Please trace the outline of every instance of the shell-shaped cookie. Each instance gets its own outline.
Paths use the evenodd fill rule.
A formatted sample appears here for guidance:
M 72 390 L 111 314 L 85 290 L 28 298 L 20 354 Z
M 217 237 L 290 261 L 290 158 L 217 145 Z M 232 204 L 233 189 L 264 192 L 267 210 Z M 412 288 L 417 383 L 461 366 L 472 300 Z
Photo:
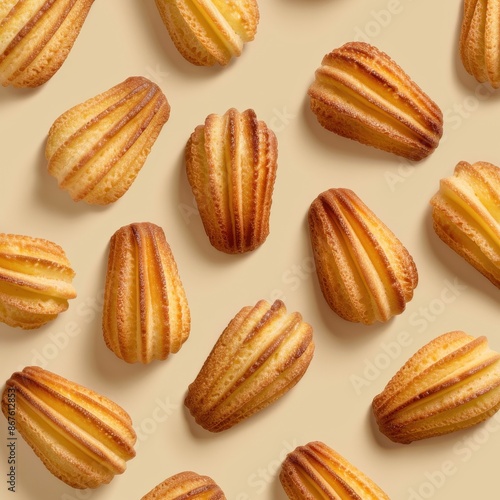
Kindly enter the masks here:
M 288 455 L 283 463 L 279 477 L 282 485 L 289 499 L 294 500 L 389 500 L 388 496 L 367 476 L 342 456 L 322 442 L 316 441 L 298 447 Z
M 225 329 L 212 350 L 195 380 L 189 387 L 185 404 L 199 425 L 212 432 L 219 432 L 231 427 L 266 407 L 285 394 L 300 380 L 310 364 L 314 350 L 312 327 L 302 320 L 302 316 L 298 312 L 287 313 L 285 305 L 278 300 L 271 304 L 261 299 L 254 307 L 250 306 L 242 308 Z
M 200 500 L 225 500 L 226 498 L 223 492 L 217 484 L 209 476 L 203 476 L 191 471 L 185 471 L 177 474 L 168 478 L 157 486 L 147 494 L 140 500 L 183 500 L 187 499 Z
M 41 368 L 32 366 L 13 374 L 7 382 L 3 393 L 2 410 L 9 422 L 15 420 L 16 429 L 52 474 L 74 488 L 95 488 L 112 480 L 114 476 L 125 471 L 127 461 L 135 456 L 134 446 L 136 438 L 129 415 L 119 406 L 107 398 L 89 389 Z
M 245 43 L 254 40 L 259 20 L 259 12 L 256 0 L 198 0 L 194 2 L 187 0 L 155 0 L 158 10 L 174 44 L 182 56 L 191 63 L 201 66 L 211 66 L 217 63 L 221 65 L 227 65 L 233 57 L 237 57 L 241 55 Z
M 106 205 L 119 199 L 129 188 L 138 174 L 170 113 L 170 106 L 164 94 L 158 86 L 144 77 L 132 77 L 102 93 L 68 110 L 56 120 L 49 131 L 45 154 L 48 161 L 48 171 L 57 179 L 59 187 L 68 191 L 74 201 L 83 200 L 91 204 Z
M 94 0 L 1 0 L 0 5 L 0 83 L 4 86 L 11 85 L 15 87 L 37 87 L 49 80 L 59 69 L 66 59 L 80 31 Z
M 106 344 L 118 357 L 129 363 L 148 363 L 154 360 L 164 360 L 172 353 L 177 353 L 190 334 L 190 313 L 185 293 L 172 252 L 163 231 L 159 226 L 146 222 L 127 225 L 115 232 L 110 241 L 103 311 L 103 333 Z
M 373 412 L 381 432 L 394 442 L 407 444 L 411 442 L 468 428 L 489 418 L 500 408 L 500 354 L 490 349 L 486 337 L 475 338 L 460 331 L 454 331 L 440 336 L 427 344 L 408 360 L 390 381 L 381 393 L 375 397 L 372 404 Z
M 480 82 L 487 82 L 494 88 L 500 88 L 500 0 L 464 0 L 464 6 L 460 40 L 460 54 L 462 62 L 467 72 Z
M 75 273 L 64 251 L 59 245 L 47 240 L 28 236 L 0 233 L 0 321 L 14 327 L 20 327 L 24 329 L 32 329 L 37 328 L 56 318 L 58 314 L 68 309 L 68 300 L 77 297 L 72 282 Z
M 452 177 L 441 179 L 438 193 L 431 199 L 433 223 L 434 230 L 442 240 L 493 283 L 496 287 L 500 288 L 500 168 L 486 162 L 479 162 L 472 164 L 465 162 L 459 162 L 455 169 Z
M 350 42 L 326 55 L 315 74 L 315 79 L 309 88 L 310 105 L 320 124 L 325 128 L 339 135 L 412 160 L 420 160 L 431 154 L 438 145 L 443 132 L 443 118 L 441 110 L 421 89 L 390 57 L 373 46 L 363 42 Z
M 376 321 L 385 322 L 395 315 L 401 314 L 413 296 L 413 292 L 418 282 L 418 273 L 412 257 L 407 250 L 386 225 L 349 189 L 333 188 L 320 194 L 311 204 L 308 216 L 311 242 L 320 286 L 328 305 L 340 316 L 348 321 L 371 324 Z
M 205 230 L 212 245 L 217 249 L 226 253 L 241 253 L 253 250 L 262 244 L 269 234 L 269 222 L 273 191 L 277 167 L 277 141 L 275 135 L 264 122 L 257 119 L 254 111 L 249 109 L 242 113 L 230 108 L 223 116 L 212 114 L 207 117 L 205 124 L 197 127 L 187 143 L 185 155 L 187 176 L 195 197 Z

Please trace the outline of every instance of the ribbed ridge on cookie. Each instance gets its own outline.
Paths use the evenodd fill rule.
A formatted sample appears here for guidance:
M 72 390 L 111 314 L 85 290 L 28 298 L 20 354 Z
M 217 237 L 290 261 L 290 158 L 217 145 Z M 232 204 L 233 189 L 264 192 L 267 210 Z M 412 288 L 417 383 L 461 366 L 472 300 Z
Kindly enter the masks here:
M 5 86 L 10 85 L 18 87 L 35 87 L 47 82 L 62 65 L 69 53 L 79 33 L 94 0 L 5 0 L 0 7 L 0 83 Z
M 311 326 L 303 321 L 300 313 L 288 313 L 282 301 L 275 301 L 272 306 L 265 301 L 259 301 L 255 307 L 245 307 L 233 319 L 220 337 L 195 380 L 189 387 L 185 403 L 197 422 L 206 429 L 213 432 L 218 432 L 229 428 L 267 406 L 283 395 L 297 383 L 305 372 L 312 358 L 314 347 Z
M 368 477 L 338 453 L 323 443 L 316 441 L 298 447 L 288 455 L 283 463 L 279 477 L 282 485 L 289 499 L 294 500 L 389 500 L 388 496 Z
M 492 416 L 500 407 L 500 355 L 489 348 L 486 337 L 475 338 L 460 331 L 454 331 L 438 337 L 419 350 L 390 381 L 382 393 L 373 399 L 373 409 L 380 431 L 395 442 L 406 443 L 467 428 Z
M 219 250 L 228 253 L 240 253 L 253 250 L 262 244 L 269 234 L 269 222 L 272 198 L 277 166 L 277 141 L 275 135 L 263 122 L 258 120 L 253 110 L 247 110 L 241 114 L 236 109 L 231 109 L 222 116 L 213 114 L 208 116 L 204 125 L 198 126 L 191 136 L 186 147 L 186 167 L 189 182 L 192 188 L 205 229 L 212 245 Z
M 40 238 L 34 238 L 26 236 L 0 233 L 0 321 L 12 326 L 27 329 L 37 328 L 52 320 L 68 308 L 68 300 L 76 297 L 76 293 L 72 285 L 72 280 L 75 274 L 62 248 L 54 243 Z
M 16 409 L 16 428 L 52 474 L 75 488 L 94 488 L 111 480 L 115 474 L 120 474 L 126 469 L 126 461 L 136 456 L 133 448 L 136 438 L 130 418 L 122 408 L 108 399 L 86 388 L 38 367 L 27 367 L 21 372 L 15 372 L 7 382 L 3 395 L 2 408 L 4 415 L 8 417 L 8 401 L 9 387 L 15 391 Z
M 438 192 L 431 200 L 434 230 L 441 239 L 486 277 L 496 286 L 500 288 L 500 168 L 486 162 L 479 162 L 472 164 L 465 162 L 459 162 L 455 169 L 454 176 L 440 180 L 440 188 Z
M 148 363 L 156 359 L 166 359 L 170 353 L 177 353 L 190 334 L 190 313 L 186 297 L 173 255 L 161 228 L 151 223 L 134 223 L 119 229 L 111 238 L 108 263 L 103 312 L 103 333 L 106 344 L 117 356 L 130 363 L 138 362 Z
M 225 500 L 226 498 L 219 486 L 209 476 L 203 476 L 191 471 L 185 471 L 177 474 L 167 479 L 141 498 L 141 500 L 183 500 L 187 499 L 200 500 Z
M 241 55 L 244 43 L 251 41 L 255 36 L 259 19 L 259 13 L 256 0 L 235 1 L 211 0 L 156 0 L 157 7 L 175 45 L 184 58 L 196 65 L 210 66 L 216 64 L 226 65 L 233 58 Z
M 460 55 L 464 66 L 467 72 L 480 82 L 487 82 L 494 88 L 500 88 L 500 2 L 496 0 L 464 0 L 464 8 L 460 39 Z
M 89 203 L 102 205 L 114 202 L 126 192 L 137 176 L 163 126 L 169 117 L 170 107 L 165 96 L 159 87 L 144 77 L 131 77 L 109 90 L 69 110 L 59 117 L 50 129 L 46 149 L 49 171 L 57 180 L 60 187 L 68 191 L 74 201 L 84 200 Z
M 383 322 L 404 311 L 407 302 L 412 299 L 414 290 L 418 282 L 418 274 L 412 258 L 407 250 L 395 236 L 351 190 L 339 188 L 326 191 L 319 195 L 311 205 L 308 218 L 311 240 L 318 278 L 324 297 L 331 308 L 345 320 L 370 324 L 378 320 Z
M 443 117 L 439 108 L 403 71 L 391 58 L 371 45 L 360 42 L 351 42 L 327 54 L 316 72 L 315 79 L 308 92 L 311 99 L 311 108 L 322 126 L 340 135 L 383 150 L 414 160 L 420 160 L 427 156 L 437 147 L 443 131 Z

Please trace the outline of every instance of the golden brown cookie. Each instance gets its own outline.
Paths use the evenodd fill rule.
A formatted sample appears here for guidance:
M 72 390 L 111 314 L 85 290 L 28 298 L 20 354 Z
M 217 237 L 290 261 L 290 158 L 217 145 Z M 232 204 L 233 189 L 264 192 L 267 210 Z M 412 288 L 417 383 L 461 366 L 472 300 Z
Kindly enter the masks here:
M 438 193 L 431 199 L 433 223 L 434 230 L 443 241 L 492 282 L 496 287 L 500 288 L 500 168 L 486 162 L 478 162 L 471 164 L 461 161 L 455 168 L 453 176 L 441 180 Z
M 15 87 L 37 87 L 49 80 L 59 69 L 66 59 L 80 31 L 94 0 L 1 0 L 0 5 L 0 83 L 4 86 L 11 85 Z
M 242 52 L 244 44 L 254 39 L 259 21 L 259 12 L 256 0 L 198 0 L 194 2 L 187 0 L 155 0 L 162 19 L 176 47 L 185 59 L 196 65 L 203 66 L 211 66 L 217 63 L 221 65 L 227 65 L 232 58 L 240 56 Z
M 185 404 L 199 425 L 212 432 L 218 432 L 228 429 L 266 407 L 285 394 L 300 380 L 307 369 L 313 356 L 314 346 L 311 326 L 303 321 L 299 312 L 287 313 L 285 305 L 278 300 L 271 304 L 261 299 L 254 307 L 249 306 L 242 308 L 225 329 L 212 350 L 195 380 L 189 387 Z
M 167 479 L 158 485 L 140 500 L 183 500 L 187 499 L 200 500 L 225 500 L 226 498 L 219 486 L 208 476 L 203 476 L 191 471 L 185 471 L 177 474 Z
M 77 297 L 72 282 L 75 273 L 64 251 L 59 245 L 47 240 L 28 236 L 0 233 L 0 321 L 14 327 L 20 327 L 24 329 L 32 329 L 37 328 L 54 319 L 62 312 L 68 308 L 68 300 Z
M 216 249 L 231 254 L 251 251 L 262 245 L 269 233 L 269 222 L 273 191 L 277 167 L 277 141 L 275 135 L 264 122 L 257 119 L 254 111 L 249 109 L 242 113 L 230 108 L 223 116 L 212 114 L 207 117 L 205 124 L 197 127 L 187 143 L 185 154 L 187 176 L 195 197 L 205 230 L 211 243 Z
M 475 338 L 460 331 L 454 331 L 440 336 L 428 343 L 409 359 L 390 381 L 381 393 L 373 399 L 372 408 L 380 431 L 394 442 L 407 444 L 411 442 L 468 428 L 489 418 L 500 409 L 500 354 L 490 349 L 486 337 Z
M 368 477 L 338 453 L 320 441 L 316 441 L 298 447 L 288 455 L 283 463 L 279 477 L 282 485 L 287 495 L 290 500 L 389 500 L 388 496 Z
M 326 55 L 315 75 L 315 80 L 309 88 L 310 105 L 320 124 L 325 128 L 337 134 L 406 158 L 412 160 L 421 160 L 433 152 L 438 145 L 443 132 L 443 117 L 440 109 L 387 54 L 364 42 L 350 42 Z
M 460 54 L 462 62 L 467 72 L 480 82 L 487 82 L 494 88 L 500 88 L 500 2 L 496 0 L 464 0 L 463 16 L 460 39 Z
M 2 399 L 2 411 L 9 422 L 15 421 L 16 429 L 52 474 L 74 488 L 94 488 L 110 482 L 116 474 L 122 474 L 126 468 L 126 462 L 135 456 L 134 446 L 136 438 L 129 415 L 119 406 L 104 396 L 55 374 L 38 367 L 32 366 L 14 374 L 7 380 Z
M 170 106 L 164 94 L 158 86 L 144 77 L 131 77 L 107 91 L 92 98 L 68 110 L 57 119 L 50 129 L 45 152 L 48 163 L 48 170 L 57 180 L 60 188 L 67 190 L 74 201 L 85 201 L 91 204 L 106 205 L 119 199 L 129 188 L 138 174 L 170 113 Z
M 129 363 L 149 363 L 155 359 L 160 360 L 166 359 L 170 353 L 178 352 L 182 345 L 188 338 L 190 330 L 190 313 L 186 297 L 174 258 L 163 231 L 159 226 L 146 222 L 130 224 L 119 229 L 111 238 L 106 279 L 103 313 L 103 333 L 106 344 L 118 357 Z
M 377 321 L 385 322 L 395 315 L 401 314 L 413 296 L 413 292 L 418 282 L 418 273 L 412 257 L 407 250 L 386 225 L 349 189 L 336 188 L 321 193 L 311 204 L 308 215 L 310 235 L 317 273 L 322 292 L 329 306 L 340 316 L 349 321 L 371 324 Z

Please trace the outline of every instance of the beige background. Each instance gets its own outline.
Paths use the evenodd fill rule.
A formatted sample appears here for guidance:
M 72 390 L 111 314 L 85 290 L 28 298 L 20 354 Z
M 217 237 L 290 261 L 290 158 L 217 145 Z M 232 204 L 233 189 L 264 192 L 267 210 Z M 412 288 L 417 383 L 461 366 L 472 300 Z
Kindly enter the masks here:
M 462 433 L 404 446 L 395 446 L 375 431 L 370 416 L 370 401 L 416 349 L 439 334 L 455 329 L 488 336 L 493 347 L 499 349 L 497 304 L 500 292 L 440 242 L 432 231 L 428 203 L 442 177 L 451 175 L 458 160 L 500 162 L 497 119 L 500 113 L 500 101 L 465 73 L 456 54 L 462 2 L 376 0 L 369 2 L 341 0 L 261 0 L 261 19 L 256 40 L 245 47 L 244 55 L 224 69 L 191 67 L 174 49 L 152 0 L 97 0 L 67 61 L 50 82 L 36 90 L 0 89 L 1 184 L 1 231 L 44 237 L 63 245 L 77 273 L 75 284 L 79 296 L 57 320 L 37 331 L 25 332 L 0 325 L 0 380 L 28 364 L 37 364 L 105 394 L 123 406 L 132 417 L 139 436 L 136 458 L 129 462 L 127 471 L 97 491 L 76 492 L 49 474 L 24 442 L 18 441 L 17 500 L 137 499 L 167 477 L 187 469 L 212 476 L 231 500 L 285 498 L 276 475 L 279 464 L 288 450 L 312 440 L 324 440 L 375 480 L 394 500 L 496 498 L 500 420 Z M 445 116 L 445 138 L 433 156 L 415 166 L 392 156 L 337 137 L 321 129 L 308 109 L 307 88 L 324 54 L 357 36 L 373 43 L 393 57 L 440 106 Z M 221 435 L 212 435 L 195 425 L 183 407 L 184 394 L 221 331 L 242 306 L 281 297 L 290 310 L 297 310 L 314 326 L 317 349 L 310 368 L 300 383 L 275 405 Z M 46 172 L 44 149 L 47 131 L 55 118 L 70 107 L 133 75 L 144 75 L 159 83 L 171 103 L 172 113 L 137 180 L 123 198 L 105 209 L 74 203 Z M 312 268 L 305 216 L 310 203 L 320 192 L 331 187 L 348 187 L 354 190 L 406 245 L 416 261 L 421 281 L 405 313 L 384 325 L 365 327 L 340 320 L 324 303 Z M 223 113 L 230 107 L 251 108 L 276 131 L 279 143 L 279 165 L 271 218 L 271 233 L 265 244 L 251 255 L 233 256 L 222 255 L 209 245 L 194 205 L 182 163 L 183 148 L 192 130 L 210 113 Z M 151 366 L 129 366 L 114 356 L 103 344 L 100 325 L 100 307 L 109 238 L 120 226 L 136 221 L 150 221 L 163 226 L 176 259 L 192 310 L 192 332 L 181 352 Z M 3 479 L 7 466 L 6 448 L 0 445 L 0 471 Z M 6 421 L 0 424 L 0 440 L 6 442 Z M 1 479 L 0 498 L 8 498 L 5 480 Z M 404 346 L 396 347 L 397 339 L 406 339 Z M 69 335 L 76 322 L 77 335 Z

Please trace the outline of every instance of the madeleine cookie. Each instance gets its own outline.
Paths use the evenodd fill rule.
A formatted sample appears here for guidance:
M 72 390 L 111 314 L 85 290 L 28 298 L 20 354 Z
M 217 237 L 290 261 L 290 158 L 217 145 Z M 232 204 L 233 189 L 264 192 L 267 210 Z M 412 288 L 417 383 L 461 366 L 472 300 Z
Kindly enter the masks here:
M 186 398 L 185 404 L 199 425 L 212 432 L 217 432 L 226 430 L 269 405 L 289 391 L 302 377 L 308 367 L 313 355 L 314 347 L 311 326 L 303 321 L 299 312 L 287 313 L 285 305 L 279 300 L 271 304 L 261 300 L 253 307 L 243 307 L 231 321 L 217 341 L 194 382 L 190 384 Z
M 220 251 L 231 254 L 251 251 L 262 245 L 269 233 L 269 222 L 272 197 L 277 167 L 277 141 L 275 135 L 264 122 L 257 119 L 254 111 L 249 109 L 242 113 L 230 108 L 223 116 L 212 114 L 207 117 L 205 124 L 197 127 L 187 143 L 185 154 L 187 176 L 195 197 L 205 230 L 212 245 Z
M 126 462 L 135 456 L 134 446 L 136 438 L 129 415 L 119 406 L 102 395 L 41 368 L 32 366 L 14 374 L 7 380 L 2 399 L 2 411 L 9 422 L 14 419 L 17 430 L 52 474 L 74 488 L 95 488 L 112 480 L 115 475 L 123 473 L 126 468 Z
M 323 443 L 316 441 L 296 448 L 293 452 L 289 453 L 282 465 L 279 479 L 289 499 L 294 500 L 330 500 L 334 499 L 351 500 L 389 500 L 388 496 L 369 478 L 343 457 Z
M 37 87 L 49 80 L 59 69 L 66 59 L 80 31 L 94 0 L 1 0 L 0 5 L 0 83 L 4 86 L 11 85 L 15 87 Z
M 465 162 L 459 162 L 455 169 L 454 176 L 440 180 L 440 190 L 431 200 L 434 231 L 443 241 L 492 282 L 496 287 L 500 288 L 500 168 L 486 162 L 479 162 L 472 164 Z
M 315 75 L 315 80 L 309 88 L 310 105 L 320 124 L 325 128 L 337 134 L 415 161 L 420 160 L 431 154 L 438 145 L 443 131 L 443 117 L 440 109 L 410 78 L 389 56 L 371 45 L 361 42 L 350 42 L 326 55 Z
M 308 216 L 311 242 L 320 286 L 328 305 L 340 316 L 349 321 L 371 324 L 377 321 L 385 322 L 395 315 L 401 314 L 413 296 L 413 292 L 418 282 L 417 270 L 411 255 L 391 231 L 351 190 L 339 188 L 323 192 L 311 204 Z
M 394 442 L 407 444 L 411 442 L 468 428 L 489 418 L 500 408 L 500 354 L 490 349 L 486 337 L 475 338 L 460 331 L 454 331 L 440 336 L 427 344 L 411 357 L 389 382 L 381 394 L 375 397 L 372 404 L 372 409 L 381 432 Z
M 106 345 L 120 358 L 129 363 L 149 363 L 155 359 L 160 360 L 166 359 L 170 353 L 177 353 L 190 334 L 190 313 L 186 297 L 173 255 L 161 228 L 151 223 L 134 223 L 121 228 L 111 237 L 106 279 L 103 313 L 103 332 Z
M 45 153 L 48 161 L 48 170 L 57 180 L 60 188 L 67 190 L 74 201 L 83 200 L 91 204 L 106 205 L 119 199 L 129 188 L 138 174 L 170 113 L 170 106 L 164 94 L 158 86 L 144 77 L 131 77 L 107 91 L 72 108 L 59 117 L 52 126 L 49 132 Z
M 481 83 L 487 82 L 494 88 L 500 88 L 500 0 L 464 0 L 464 6 L 460 40 L 460 56 L 466 71 Z
M 44 239 L 18 235 L 0 233 L 0 320 L 10 326 L 31 329 L 37 328 L 54 319 L 62 312 L 68 308 L 68 300 L 77 297 L 72 282 L 75 273 L 64 251 L 59 245 Z
M 200 0 L 193 2 L 186 0 L 156 0 L 157 8 L 174 44 L 184 58 L 195 65 L 204 66 L 211 66 L 217 63 L 221 65 L 227 65 L 232 58 L 240 56 L 245 43 L 254 40 L 259 20 L 259 12 L 256 0 Z
M 225 500 L 226 498 L 219 486 L 208 476 L 203 476 L 191 471 L 185 471 L 177 474 L 165 480 L 144 496 L 140 500 L 183 500 L 187 499 L 200 500 Z

